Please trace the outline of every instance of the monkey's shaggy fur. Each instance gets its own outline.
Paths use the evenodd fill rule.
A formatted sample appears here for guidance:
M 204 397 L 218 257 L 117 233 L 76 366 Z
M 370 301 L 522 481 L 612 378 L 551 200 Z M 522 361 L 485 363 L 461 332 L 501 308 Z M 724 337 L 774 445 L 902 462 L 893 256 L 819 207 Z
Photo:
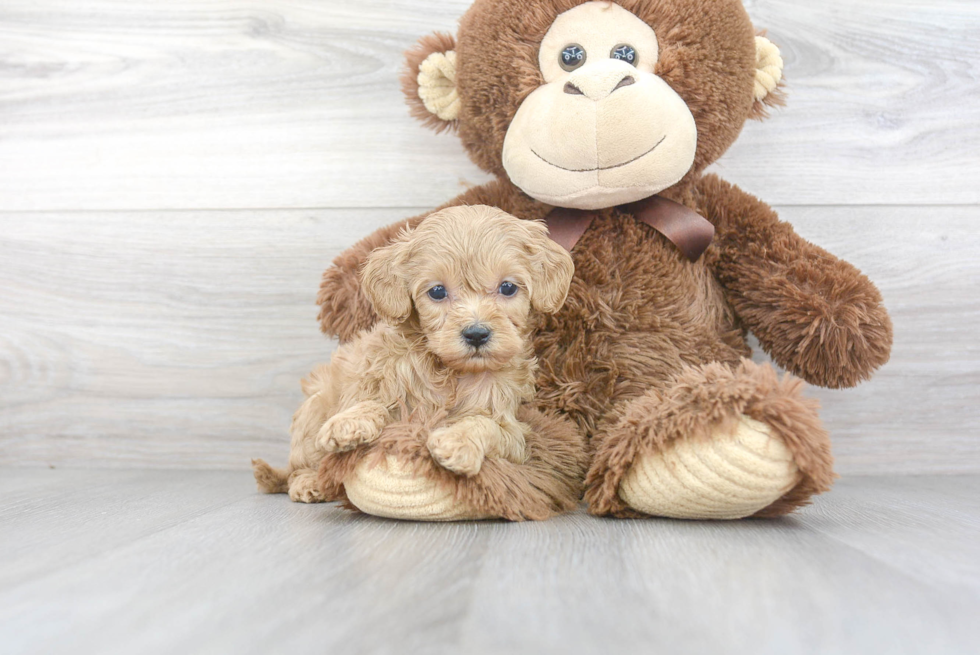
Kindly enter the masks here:
M 741 413 L 761 421 L 786 444 L 802 474 L 796 487 L 757 515 L 770 516 L 788 512 L 829 487 L 834 477 L 828 437 L 820 425 L 815 405 L 800 398 L 801 382 L 790 377 L 779 382 L 771 368 L 752 365 L 745 335 L 751 330 L 779 366 L 813 384 L 834 388 L 850 387 L 866 379 L 889 358 L 893 330 L 877 288 L 853 266 L 801 238 L 762 201 L 703 171 L 729 148 L 748 119 L 764 117 L 767 105 L 780 104 L 780 94 L 769 96 L 764 104 L 754 100 L 755 32 L 740 0 L 618 0 L 653 28 L 661 42 L 656 71 L 686 102 L 697 123 L 698 141 L 695 162 L 683 180 L 659 194 L 694 209 L 714 224 L 717 233 L 713 244 L 698 261 L 689 262 L 668 239 L 617 207 L 601 210 L 573 251 L 575 274 L 565 307 L 539 324 L 534 343 L 539 362 L 537 404 L 542 410 L 570 417 L 594 448 L 586 496 L 592 513 L 634 516 L 617 494 L 619 483 L 637 456 L 683 439 L 708 439 L 708 426 L 731 421 Z M 410 55 L 404 85 L 416 115 L 427 117 L 413 85 L 421 61 L 433 51 L 457 50 L 456 84 L 462 105 L 454 125 L 471 159 L 499 179 L 453 198 L 446 206 L 480 204 L 495 206 L 524 219 L 542 219 L 553 209 L 525 195 L 509 181 L 500 161 L 504 136 L 521 102 L 542 83 L 536 49 L 555 17 L 582 0 L 477 0 L 461 22 L 458 37 L 425 38 Z M 324 275 L 319 296 L 322 331 L 346 341 L 376 319 L 356 277 L 367 254 L 386 243 L 403 227 L 425 219 L 421 216 L 377 231 L 338 257 Z M 553 476 L 564 481 L 576 469 L 558 464 Z M 483 493 L 463 480 L 457 489 L 460 496 Z M 325 466 L 320 478 L 336 485 L 337 475 Z M 404 449 L 405 457 L 425 457 Z

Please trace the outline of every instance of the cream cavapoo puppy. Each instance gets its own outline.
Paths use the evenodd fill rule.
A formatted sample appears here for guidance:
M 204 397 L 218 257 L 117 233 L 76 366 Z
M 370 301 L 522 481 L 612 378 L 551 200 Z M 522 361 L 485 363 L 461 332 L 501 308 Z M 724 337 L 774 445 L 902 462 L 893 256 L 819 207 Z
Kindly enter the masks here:
M 324 500 L 316 482 L 318 466 L 325 453 L 351 450 L 378 438 L 388 423 L 410 418 L 431 427 L 426 444 L 434 460 L 446 469 L 467 477 L 478 474 L 485 457 L 501 457 L 517 463 L 524 462 L 526 426 L 514 418 L 520 404 L 533 399 L 536 362 L 530 346 L 531 311 L 554 313 L 563 305 L 574 270 L 571 255 L 550 239 L 543 223 L 521 220 L 487 205 L 448 208 L 428 216 L 415 230 L 403 232 L 391 245 L 372 252 L 362 271 L 363 288 L 383 322 L 337 349 L 329 365 L 320 366 L 301 384 L 306 398 L 293 418 L 288 469 L 274 469 L 261 460 L 252 460 L 258 487 L 267 493 L 288 492 L 293 501 L 316 502 Z

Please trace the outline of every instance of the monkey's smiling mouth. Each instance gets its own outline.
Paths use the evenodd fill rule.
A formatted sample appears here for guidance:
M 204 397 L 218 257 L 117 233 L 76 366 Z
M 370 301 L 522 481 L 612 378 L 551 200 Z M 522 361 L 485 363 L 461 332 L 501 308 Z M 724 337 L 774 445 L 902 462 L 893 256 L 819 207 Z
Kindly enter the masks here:
M 549 165 L 559 169 L 571 172 L 592 172 L 612 170 L 629 165 L 650 154 L 660 146 L 666 138 L 666 134 L 660 141 L 647 151 L 625 162 L 610 166 L 604 167 L 599 167 L 584 169 L 572 169 L 561 166 L 546 159 L 532 148 L 530 149 L 532 153 L 542 161 Z

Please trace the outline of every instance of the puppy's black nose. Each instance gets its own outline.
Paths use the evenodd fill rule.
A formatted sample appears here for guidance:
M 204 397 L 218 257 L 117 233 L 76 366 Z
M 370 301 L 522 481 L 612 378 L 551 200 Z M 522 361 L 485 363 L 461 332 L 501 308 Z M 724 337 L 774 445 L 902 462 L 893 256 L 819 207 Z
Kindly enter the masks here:
M 491 330 L 484 326 L 479 324 L 475 324 L 467 327 L 461 332 L 462 336 L 466 343 L 473 347 L 478 347 L 484 345 L 490 338 L 491 334 Z

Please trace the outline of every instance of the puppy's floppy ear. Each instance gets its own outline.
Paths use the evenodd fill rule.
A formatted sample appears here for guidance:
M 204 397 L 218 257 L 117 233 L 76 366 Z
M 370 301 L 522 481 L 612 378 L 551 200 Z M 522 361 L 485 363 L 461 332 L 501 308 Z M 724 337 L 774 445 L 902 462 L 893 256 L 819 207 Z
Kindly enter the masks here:
M 530 233 L 524 247 L 529 255 L 532 275 L 531 304 L 537 310 L 549 314 L 553 314 L 560 310 L 565 301 L 574 272 L 574 265 L 571 255 L 562 247 L 549 237 L 547 228 L 542 221 L 521 221 Z
M 406 264 L 409 232 L 405 231 L 390 245 L 374 250 L 368 257 L 360 273 L 362 285 L 364 291 L 378 315 L 387 323 L 397 325 L 408 319 L 412 311 L 412 304 L 404 268 Z
M 456 44 L 453 36 L 442 33 L 436 33 L 422 38 L 415 47 L 406 52 L 406 68 L 401 80 L 402 87 L 413 116 L 438 133 L 456 126 L 461 104 L 456 85 Z

